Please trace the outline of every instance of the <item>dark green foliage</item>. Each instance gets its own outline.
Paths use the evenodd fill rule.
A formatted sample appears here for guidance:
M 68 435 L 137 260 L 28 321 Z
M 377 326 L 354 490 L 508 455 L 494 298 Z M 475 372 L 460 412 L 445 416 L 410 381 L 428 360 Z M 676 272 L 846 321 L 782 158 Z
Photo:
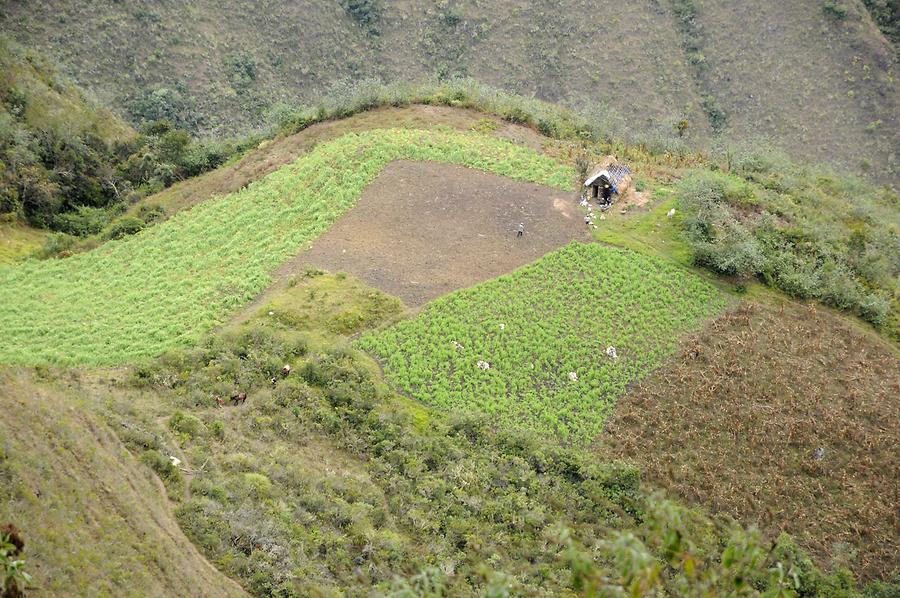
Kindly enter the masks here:
M 702 26 L 698 18 L 698 9 L 694 0 L 672 0 L 672 5 L 676 18 L 677 29 L 680 35 L 682 48 L 694 70 L 694 77 L 701 99 L 700 103 L 714 134 L 720 134 L 724 132 L 727 122 L 728 116 L 724 109 L 719 105 L 712 92 L 712 88 L 707 78 L 706 72 L 708 67 L 705 51 L 706 42 Z M 687 128 L 686 121 L 682 121 L 684 127 L 678 129 L 682 135 Z
M 719 273 L 743 277 L 755 277 L 795 297 L 817 299 L 831 306 L 854 313 L 877 326 L 888 325 L 888 333 L 892 334 L 890 297 L 896 297 L 900 264 L 894 257 L 900 249 L 896 222 L 886 215 L 890 210 L 890 200 L 882 195 L 886 193 L 845 177 L 811 174 L 790 164 L 775 150 L 769 151 L 758 148 L 737 149 L 729 158 L 732 168 L 742 176 L 698 170 L 686 176 L 679 185 L 679 201 L 685 216 L 683 224 L 686 237 L 694 252 L 695 261 Z
M 873 19 L 887 38 L 895 45 L 900 44 L 900 1 L 896 0 L 862 0 Z
M 195 132 L 201 123 L 196 115 L 196 106 L 194 100 L 190 96 L 185 85 L 179 82 L 172 87 L 166 87 L 158 86 L 139 90 L 131 93 L 124 99 L 123 104 L 134 121 L 140 123 L 165 120 L 173 123 L 175 127 Z
M 377 34 L 378 30 L 377 25 L 381 15 L 381 8 L 378 0 L 341 0 L 341 4 L 347 12 L 356 22 L 365 27 L 373 34 Z
M 48 228 L 78 237 L 96 236 L 105 231 L 103 238 L 115 238 L 138 230 L 137 220 L 118 221 L 113 228 L 107 228 L 129 203 L 143 195 L 219 166 L 232 156 L 255 144 L 254 140 L 241 141 L 195 141 L 185 129 L 195 130 L 197 123 L 187 116 L 191 113 L 190 103 L 182 99 L 180 89 L 158 89 L 134 96 L 129 104 L 135 111 L 135 118 L 143 123 L 139 135 L 86 101 L 73 87 L 70 91 L 82 113 L 74 112 L 63 117 L 71 120 L 45 122 L 29 113 L 28 107 L 33 104 L 43 112 L 65 83 L 52 80 L 55 75 L 47 65 L 29 75 L 50 80 L 46 88 L 18 87 L 30 72 L 22 64 L 41 64 L 15 45 L 3 42 L 0 46 L 0 65 L 27 73 L 0 78 L 0 214 L 12 214 L 34 226 Z M 107 117 L 116 133 L 102 133 L 98 125 L 80 122 L 89 118 L 102 122 Z M 245 76 L 253 71 L 246 61 L 236 61 L 237 66 Z M 56 255 L 49 244 L 40 255 Z M 141 217 L 145 224 L 156 220 L 157 214 L 149 218 Z
M 837 2 L 829 0 L 824 3 L 822 9 L 825 14 L 840 20 L 846 18 L 848 11 L 847 7 L 841 2 Z
M 727 114 L 718 104 L 713 95 L 707 95 L 702 98 L 701 105 L 708 118 L 711 127 L 714 132 L 718 134 L 724 132 L 728 118 Z
M 252 86 L 256 79 L 257 73 L 257 67 L 256 62 L 252 55 L 245 52 L 228 54 L 224 60 L 224 64 L 228 77 L 229 81 L 234 89 L 239 93 L 245 92 Z

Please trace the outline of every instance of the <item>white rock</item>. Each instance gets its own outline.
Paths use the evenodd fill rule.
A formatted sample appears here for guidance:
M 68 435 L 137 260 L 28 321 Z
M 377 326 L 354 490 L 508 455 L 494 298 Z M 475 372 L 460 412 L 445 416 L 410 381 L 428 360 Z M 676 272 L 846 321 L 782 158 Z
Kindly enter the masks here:
M 487 362 L 483 360 L 479 360 L 477 363 L 477 367 L 482 370 L 486 370 L 490 369 L 490 364 Z
M 574 382 L 578 380 L 578 376 L 576 372 L 573 371 L 568 373 L 568 377 L 570 381 Z
M 169 456 L 169 458 L 173 466 L 177 467 L 181 464 L 181 460 L 174 456 Z
M 611 346 L 607 347 L 606 352 L 607 356 L 614 360 L 617 359 L 617 352 L 615 347 Z
M 675 208 L 673 208 L 668 211 L 667 216 L 668 218 L 672 218 L 675 214 L 676 212 Z

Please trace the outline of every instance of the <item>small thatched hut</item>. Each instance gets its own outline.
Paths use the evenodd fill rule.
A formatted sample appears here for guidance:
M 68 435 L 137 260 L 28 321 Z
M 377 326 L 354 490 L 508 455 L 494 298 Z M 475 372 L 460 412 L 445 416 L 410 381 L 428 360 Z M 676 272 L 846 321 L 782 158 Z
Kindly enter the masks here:
M 595 199 L 604 204 L 612 203 L 612 194 L 618 194 L 623 197 L 631 186 L 631 171 L 625 166 L 619 164 L 615 156 L 608 156 L 591 171 L 583 186 L 590 189 L 590 198 Z

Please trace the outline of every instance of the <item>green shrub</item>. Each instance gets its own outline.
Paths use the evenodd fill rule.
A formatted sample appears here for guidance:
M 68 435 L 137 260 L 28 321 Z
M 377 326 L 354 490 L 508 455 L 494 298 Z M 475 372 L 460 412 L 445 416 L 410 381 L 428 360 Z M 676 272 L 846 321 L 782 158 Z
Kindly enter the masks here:
M 272 491 L 273 486 L 271 480 L 266 476 L 262 474 L 253 472 L 243 473 L 242 485 L 245 491 L 249 493 L 252 498 L 259 499 L 263 499 L 268 498 Z
M 60 213 L 53 216 L 50 225 L 54 230 L 78 237 L 85 237 L 99 233 L 110 221 L 111 215 L 108 209 L 86 206 L 79 206 L 73 211 Z
M 107 239 L 119 239 L 126 236 L 134 234 L 143 230 L 146 225 L 145 221 L 139 217 L 135 216 L 127 216 L 115 220 L 105 232 L 103 236 Z
M 173 431 L 181 433 L 191 437 L 201 436 L 205 436 L 208 431 L 206 426 L 200 419 L 193 415 L 181 411 L 177 411 L 170 417 L 168 425 Z
M 841 2 L 837 2 L 829 0 L 824 3 L 822 7 L 823 12 L 827 15 L 835 18 L 842 21 L 848 15 L 848 8 Z
M 165 486 L 170 499 L 175 500 L 180 500 L 183 495 L 184 481 L 180 471 L 173 464 L 171 460 L 155 449 L 151 449 L 146 451 L 140 456 L 143 463 L 151 468 L 162 480 Z
M 678 194 L 679 207 L 684 214 L 683 226 L 687 240 L 693 250 L 695 262 L 722 274 L 744 277 L 756 276 L 765 266 L 765 258 L 757 240 L 746 227 L 737 220 L 729 209 L 729 202 L 739 205 L 752 199 L 752 192 L 743 181 L 718 173 L 696 171 L 679 183 Z
M 360 24 L 374 30 L 376 25 L 380 18 L 381 10 L 378 0 L 341 0 L 341 4 L 350 16 Z
M 71 235 L 64 233 L 54 233 L 47 236 L 40 249 L 35 252 L 35 256 L 39 259 L 45 259 L 53 257 L 63 257 L 71 253 L 79 245 L 79 239 Z

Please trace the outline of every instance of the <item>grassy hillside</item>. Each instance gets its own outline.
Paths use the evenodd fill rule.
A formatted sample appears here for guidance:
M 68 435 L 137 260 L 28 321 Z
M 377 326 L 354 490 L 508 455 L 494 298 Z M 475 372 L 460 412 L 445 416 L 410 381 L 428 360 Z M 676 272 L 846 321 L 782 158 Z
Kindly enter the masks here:
M 262 596 L 386 595 L 391 596 L 593 596 L 591 568 L 598 565 L 608 588 L 623 589 L 638 575 L 650 587 L 707 589 L 718 596 L 743 575 L 754 578 L 742 596 L 779 588 L 776 562 L 794 573 L 813 594 L 840 586 L 848 598 L 856 596 L 850 576 L 823 576 L 787 538 L 773 546 L 724 522 L 717 522 L 644 493 L 634 469 L 598 460 L 587 450 L 560 447 L 552 437 L 508 429 L 491 418 L 427 407 L 394 394 L 381 381 L 376 364 L 348 344 L 351 337 L 396 316 L 402 305 L 346 275 L 312 271 L 293 280 L 264 304 L 189 350 L 171 352 L 138 368 L 105 404 L 128 447 L 148 463 L 161 445 L 187 462 L 193 474 L 165 474 L 171 494 L 182 499 L 177 518 L 187 534 L 218 567 L 240 580 L 251 593 Z M 249 395 L 245 405 L 217 407 L 214 398 L 241 389 Z M 294 366 L 287 378 L 278 373 L 283 362 Z M 722 550 L 735 557 L 724 566 L 719 564 Z M 674 534 L 685 544 L 671 543 Z
M 159 480 L 126 450 L 94 401 L 88 399 L 77 374 L 58 379 L 39 376 L 30 371 L 0 368 L 0 521 L 14 523 L 23 533 L 26 543 L 24 559 L 40 595 L 67 596 L 136 596 L 161 595 L 244 596 L 239 587 L 205 561 L 179 528 Z
M 52 361 L 68 363 L 114 364 L 146 359 L 170 347 L 187 345 L 269 284 L 269 272 L 331 225 L 337 217 L 354 204 L 362 190 L 389 161 L 400 159 L 433 160 L 454 163 L 564 188 L 572 184 L 575 172 L 551 159 L 524 148 L 485 135 L 404 130 L 391 130 L 347 135 L 326 144 L 237 193 L 199 205 L 137 235 L 109 243 L 98 250 L 50 263 L 31 262 L 18 267 L 0 268 L 0 321 L 7 334 L 0 345 L 0 360 L 21 363 Z
M 773 296 L 745 278 L 701 281 L 711 245 L 729 261 L 734 221 L 751 226 L 759 212 L 773 211 L 783 254 L 797 247 L 795 266 L 815 264 L 820 255 L 834 257 L 852 229 L 859 259 L 891 240 L 895 196 L 857 183 L 735 154 L 715 164 L 682 154 L 653 155 L 644 147 L 620 147 L 650 205 L 621 204 L 596 221 L 598 237 L 641 253 L 595 246 L 517 273 L 438 301 L 408 321 L 374 334 L 433 332 L 428 345 L 407 342 L 409 370 L 430 369 L 436 385 L 460 372 L 445 370 L 445 322 L 468 335 L 462 347 L 502 355 L 499 365 L 533 363 L 579 377 L 505 375 L 501 368 L 465 370 L 463 379 L 478 392 L 438 404 L 438 396 L 402 397 L 403 379 L 380 368 L 352 343 L 369 328 L 390 324 L 404 312 L 400 303 L 346 275 L 310 269 L 284 281 L 233 321 L 206 335 L 267 284 L 272 268 L 334 222 L 391 159 L 442 160 L 570 190 L 578 168 L 594 162 L 611 147 L 572 141 L 582 129 L 570 121 L 507 113 L 568 139 L 550 139 L 486 116 L 440 109 L 439 124 L 414 129 L 366 130 L 400 114 L 410 126 L 434 108 L 375 111 L 267 143 L 240 162 L 156 196 L 170 219 L 134 235 L 72 258 L 0 268 L 0 362 L 129 363 L 128 369 L 100 370 L 30 366 L 0 371 L 0 493 L 0 516 L 15 520 L 33 541 L 25 557 L 52 594 L 188 594 L 197 587 L 219 596 L 229 590 L 171 526 L 170 500 L 179 528 L 211 563 L 255 595 L 475 595 L 584 596 L 652 593 L 859 597 L 846 566 L 872 577 L 890 578 L 890 567 L 871 568 L 872 555 L 890 554 L 892 534 L 855 544 L 865 555 L 826 546 L 830 537 L 819 525 L 792 520 L 802 544 L 835 573 L 824 575 L 789 538 L 773 536 L 786 525 L 783 504 L 772 499 L 766 537 L 659 498 L 633 468 L 599 458 L 591 449 L 562 445 L 554 434 L 517 430 L 530 410 L 503 392 L 546 382 L 534 409 L 588 396 L 577 413 L 595 427 L 622 386 L 655 368 L 660 378 L 682 373 L 669 357 L 677 336 L 722 306 L 720 288 Z M 738 407 L 771 397 L 768 376 L 736 376 L 749 339 L 760 362 L 805 333 L 755 327 L 702 344 L 725 343 L 731 351 L 713 362 L 719 380 L 698 372 L 698 395 L 739 380 Z M 864 405 L 878 391 L 839 369 L 853 364 L 827 342 L 799 344 L 796 357 L 827 378 L 821 384 L 847 383 L 846 399 Z M 738 497 L 724 507 L 730 461 L 717 476 L 696 456 L 700 439 L 720 440 L 715 414 L 705 436 L 685 434 L 677 441 L 686 462 L 696 462 L 699 483 L 710 484 L 707 506 L 743 516 Z M 787 397 L 793 410 L 813 409 L 821 394 L 789 367 L 771 372 L 779 388 L 791 389 L 795 373 L 808 391 Z M 852 475 L 893 470 L 893 454 L 880 448 L 853 462 Z M 872 289 L 889 297 L 896 287 L 896 265 L 888 260 L 870 266 Z M 814 497 L 821 487 L 801 466 L 796 494 Z M 867 423 L 843 430 L 862 435 L 889 410 L 866 408 Z M 108 542 L 109 563 L 96 567 L 93 538 Z M 133 539 L 163 532 L 159 555 Z M 748 442 L 742 459 L 765 458 L 767 449 Z M 612 360 L 598 336 L 612 338 L 622 361 Z M 504 329 L 476 320 L 479 313 L 503 318 Z M 822 321 L 827 334 L 845 335 L 836 319 Z M 845 256 L 848 276 L 868 261 Z M 471 414 L 471 400 L 490 407 L 490 416 Z M 185 552 L 184 562 L 170 565 L 172 545 Z M 717 216 L 706 227 L 691 205 Z M 682 237 L 692 223 L 709 238 Z M 553 364 L 549 351 L 579 358 Z M 520 331 L 525 341 L 506 342 L 502 334 Z M 154 531 L 143 533 L 147 512 L 156 519 Z M 500 135 L 448 131 L 441 124 Z M 523 317 L 534 304 L 543 309 L 542 317 Z M 841 203 L 859 204 L 842 218 Z M 83 550 L 61 549 L 69 539 Z M 242 391 L 247 401 L 226 401 Z
M 37 4 L 14 0 L 5 4 L 0 25 L 24 43 L 48 49 L 79 82 L 135 120 L 167 116 L 180 125 L 204 132 L 236 132 L 262 125 L 279 111 L 271 105 L 314 103 L 329 89 L 339 94 L 344 80 L 372 77 L 391 81 L 465 75 L 507 90 L 584 107 L 616 134 L 645 135 L 660 129 L 671 135 L 680 122 L 688 139 L 707 143 L 716 131 L 738 139 L 770 137 L 799 156 L 871 173 L 885 181 L 897 180 L 898 87 L 894 75 L 896 53 L 863 6 L 855 1 L 801 0 L 786 8 L 774 0 L 759 0 L 739 6 L 695 0 L 649 0 L 645 2 L 540 1 L 524 6 L 512 0 L 432 2 L 420 0 L 383 0 L 350 4 L 272 0 L 266 2 L 124 3 L 111 0 L 89 3 L 54 0 Z

